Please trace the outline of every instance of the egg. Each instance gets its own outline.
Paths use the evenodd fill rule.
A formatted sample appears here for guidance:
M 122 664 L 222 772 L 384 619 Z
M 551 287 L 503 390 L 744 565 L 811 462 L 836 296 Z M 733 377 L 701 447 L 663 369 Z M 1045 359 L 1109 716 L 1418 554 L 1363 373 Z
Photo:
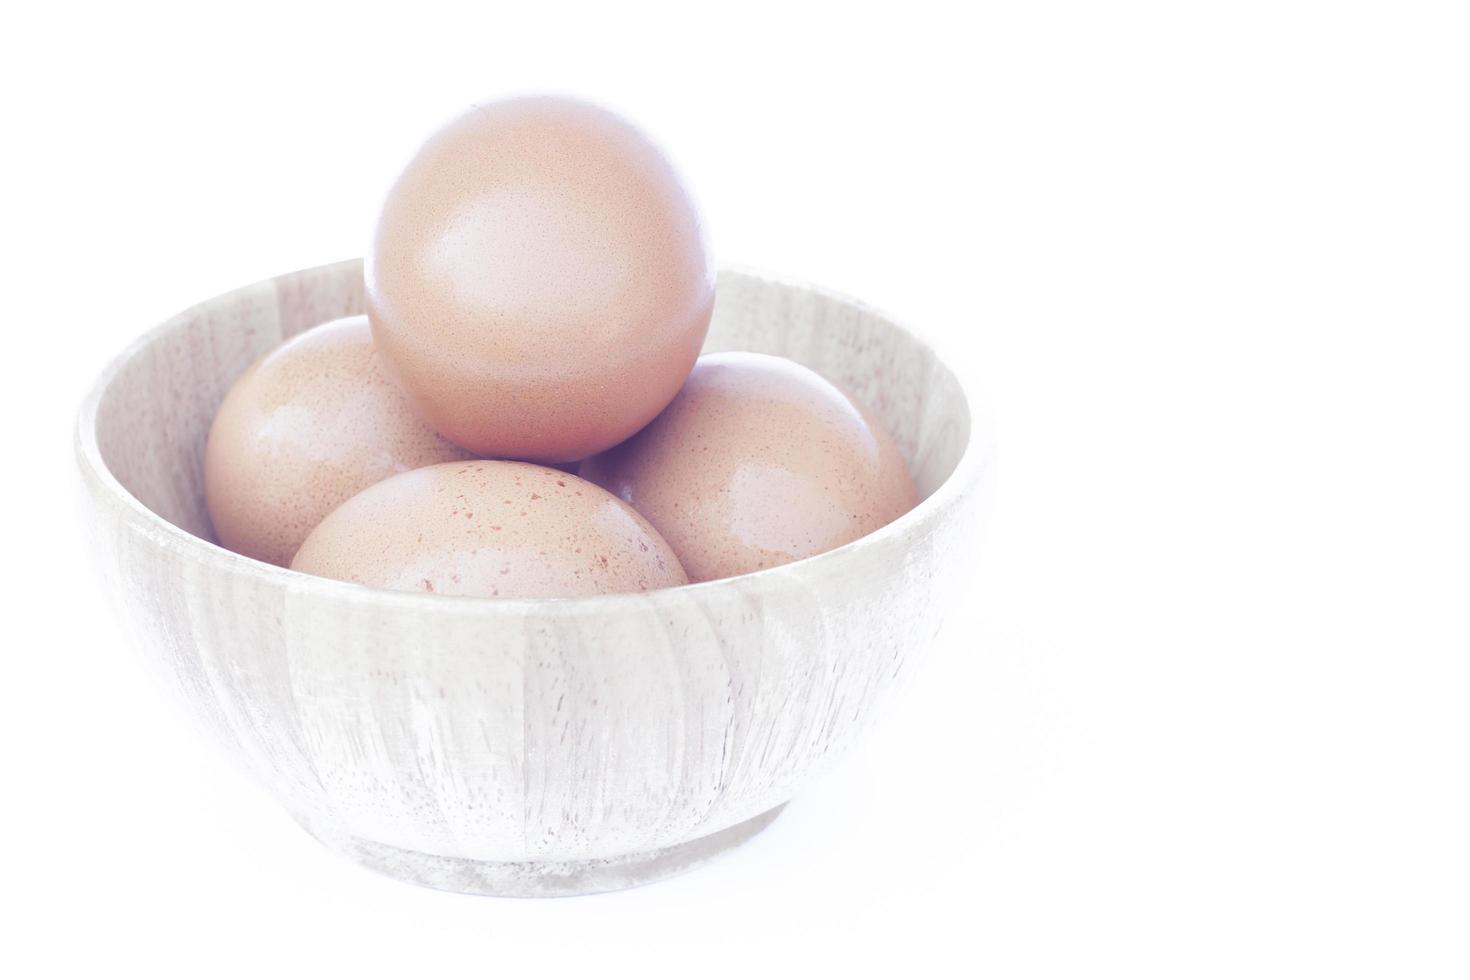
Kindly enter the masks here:
M 762 354 L 733 352 L 704 355 L 675 399 L 651 424 L 623 444 L 583 462 L 579 473 L 635 507 L 668 540 L 692 581 L 707 581 L 776 566 L 841 546 L 887 524 L 915 506 L 918 495 L 904 459 L 890 435 L 852 398 L 810 369 L 787 359 Z
M 666 157 L 635 127 L 603 108 L 565 98 L 529 97 L 478 105 L 432 134 L 385 195 L 365 267 L 368 312 L 377 343 L 423 416 L 444 436 L 480 455 L 550 462 L 576 461 L 620 442 L 650 421 L 675 395 L 698 355 L 709 324 L 714 296 L 714 271 L 701 220 L 688 191 Z
M 668 544 L 634 509 L 600 488 L 559 470 L 527 463 L 478 460 L 440 464 L 393 476 L 357 494 L 328 515 L 305 541 L 290 566 L 297 571 L 381 588 L 448 595 L 509 598 L 566 597 L 648 590 L 687 583 L 685 572 Z
M 321 519 L 353 494 L 394 473 L 434 463 L 469 458 L 470 454 L 442 437 L 416 416 L 408 400 L 381 370 L 366 317 L 354 315 L 306 330 L 254 364 L 229 390 L 213 422 L 205 449 L 205 502 L 220 544 L 244 555 L 284 566 Z

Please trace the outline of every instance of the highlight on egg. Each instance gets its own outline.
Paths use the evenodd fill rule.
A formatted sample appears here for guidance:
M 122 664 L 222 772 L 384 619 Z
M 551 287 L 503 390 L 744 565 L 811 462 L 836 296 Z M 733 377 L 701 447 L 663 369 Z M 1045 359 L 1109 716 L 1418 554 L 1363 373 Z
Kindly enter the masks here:
M 435 132 L 406 165 L 382 204 L 366 263 L 367 308 L 377 343 L 423 416 L 444 436 L 479 455 L 564 463 L 610 448 L 648 423 L 676 394 L 701 350 L 714 304 L 714 268 L 703 225 L 689 191 L 664 154 L 641 131 L 606 109 L 567 98 L 527 97 L 477 105 Z
M 917 492 L 905 460 L 891 436 L 860 404 L 817 373 L 791 360 L 759 353 L 729 352 L 702 356 L 676 398 L 653 422 L 623 444 L 583 462 L 579 473 L 635 507 L 668 540 L 693 582 L 706 581 L 768 568 L 831 550 L 886 525 L 917 505 Z
M 469 458 L 471 454 L 442 437 L 418 417 L 405 396 L 383 371 L 365 315 L 325 322 L 294 337 L 255 363 L 230 389 L 217 412 L 206 442 L 204 469 L 205 502 L 219 543 L 236 552 L 279 565 L 287 565 L 304 539 L 327 514 L 352 495 L 393 474 L 431 464 Z

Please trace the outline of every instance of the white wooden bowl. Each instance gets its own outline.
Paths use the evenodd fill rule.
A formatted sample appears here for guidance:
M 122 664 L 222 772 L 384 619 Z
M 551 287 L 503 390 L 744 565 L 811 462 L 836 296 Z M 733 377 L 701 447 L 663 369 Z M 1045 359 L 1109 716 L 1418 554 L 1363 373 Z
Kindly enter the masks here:
M 361 263 L 350 261 L 260 282 L 193 307 L 145 335 L 106 369 L 82 407 L 76 444 L 92 538 L 110 592 L 135 641 L 201 722 L 322 842 L 390 876 L 450 890 L 505 895 L 565 895 L 621 888 L 675 874 L 741 842 L 765 826 L 808 776 L 846 750 L 929 645 L 975 556 L 990 451 L 974 432 L 963 383 L 926 345 L 882 315 L 844 298 L 744 272 L 723 271 L 707 348 L 763 351 L 800 360 L 855 394 L 887 424 L 912 465 L 924 501 L 910 514 L 859 541 L 820 556 L 736 578 L 649 593 L 562 600 L 473 599 L 382 591 L 308 576 L 238 556 L 214 544 L 202 496 L 202 455 L 210 422 L 229 384 L 258 356 L 307 327 L 364 309 Z

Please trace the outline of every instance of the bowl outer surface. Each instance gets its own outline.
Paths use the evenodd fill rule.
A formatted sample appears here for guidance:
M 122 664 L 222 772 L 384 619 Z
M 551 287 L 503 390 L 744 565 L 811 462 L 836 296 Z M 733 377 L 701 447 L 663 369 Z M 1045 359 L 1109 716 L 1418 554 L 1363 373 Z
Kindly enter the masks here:
M 233 378 L 265 350 L 318 322 L 362 311 L 361 263 L 355 260 L 282 276 L 229 293 L 184 312 L 140 339 L 107 370 L 81 409 L 77 447 L 88 527 L 110 594 L 137 647 L 198 719 L 302 821 L 393 847 L 485 861 L 584 860 L 667 846 L 721 830 L 782 804 L 817 769 L 835 760 L 868 725 L 929 645 L 971 567 L 991 469 L 989 448 L 971 421 L 963 384 L 927 346 L 883 316 L 849 300 L 742 271 L 722 271 L 707 350 L 750 349 L 793 357 L 847 388 L 885 422 L 913 467 L 923 502 L 903 519 L 835 551 L 749 576 L 648 593 L 565 600 L 483 600 L 386 592 L 302 575 L 229 553 L 213 543 L 202 497 L 202 454 L 209 421 Z

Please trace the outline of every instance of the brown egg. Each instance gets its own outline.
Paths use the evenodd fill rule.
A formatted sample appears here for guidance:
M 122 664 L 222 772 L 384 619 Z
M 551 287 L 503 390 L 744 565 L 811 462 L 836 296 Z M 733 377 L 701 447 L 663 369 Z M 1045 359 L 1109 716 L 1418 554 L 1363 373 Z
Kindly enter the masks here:
M 778 565 L 840 547 L 890 522 L 917 504 L 916 490 L 904 460 L 890 436 L 851 398 L 810 369 L 783 358 L 751 353 L 719 353 L 702 356 L 677 397 L 656 420 L 625 443 L 583 463 L 580 474 L 629 502 L 664 535 L 694 582 L 712 580 Z
M 229 390 L 214 420 L 207 442 L 204 467 L 206 504 L 220 543 L 233 551 L 285 566 L 309 533 L 334 508 L 360 490 L 394 473 L 438 462 L 467 458 L 471 455 L 438 435 L 416 416 L 408 400 L 380 369 L 366 316 L 356 316 L 326 323 L 300 334 L 253 365 Z
M 694 203 L 668 161 L 640 131 L 600 107 L 565 99 L 541 96 L 477 105 L 432 135 L 388 191 L 365 265 L 368 307 L 376 341 L 421 412 L 444 436 L 482 455 L 563 463 L 613 446 L 646 424 L 674 397 L 698 354 L 711 316 L 714 291 L 713 265 Z
M 298 571 L 381 588 L 480 597 L 565 597 L 640 591 L 685 584 L 688 580 L 672 550 L 649 523 L 621 500 L 575 476 L 536 464 L 480 460 L 436 465 L 391 477 L 352 497 L 321 522 L 298 551 L 291 567 Z

